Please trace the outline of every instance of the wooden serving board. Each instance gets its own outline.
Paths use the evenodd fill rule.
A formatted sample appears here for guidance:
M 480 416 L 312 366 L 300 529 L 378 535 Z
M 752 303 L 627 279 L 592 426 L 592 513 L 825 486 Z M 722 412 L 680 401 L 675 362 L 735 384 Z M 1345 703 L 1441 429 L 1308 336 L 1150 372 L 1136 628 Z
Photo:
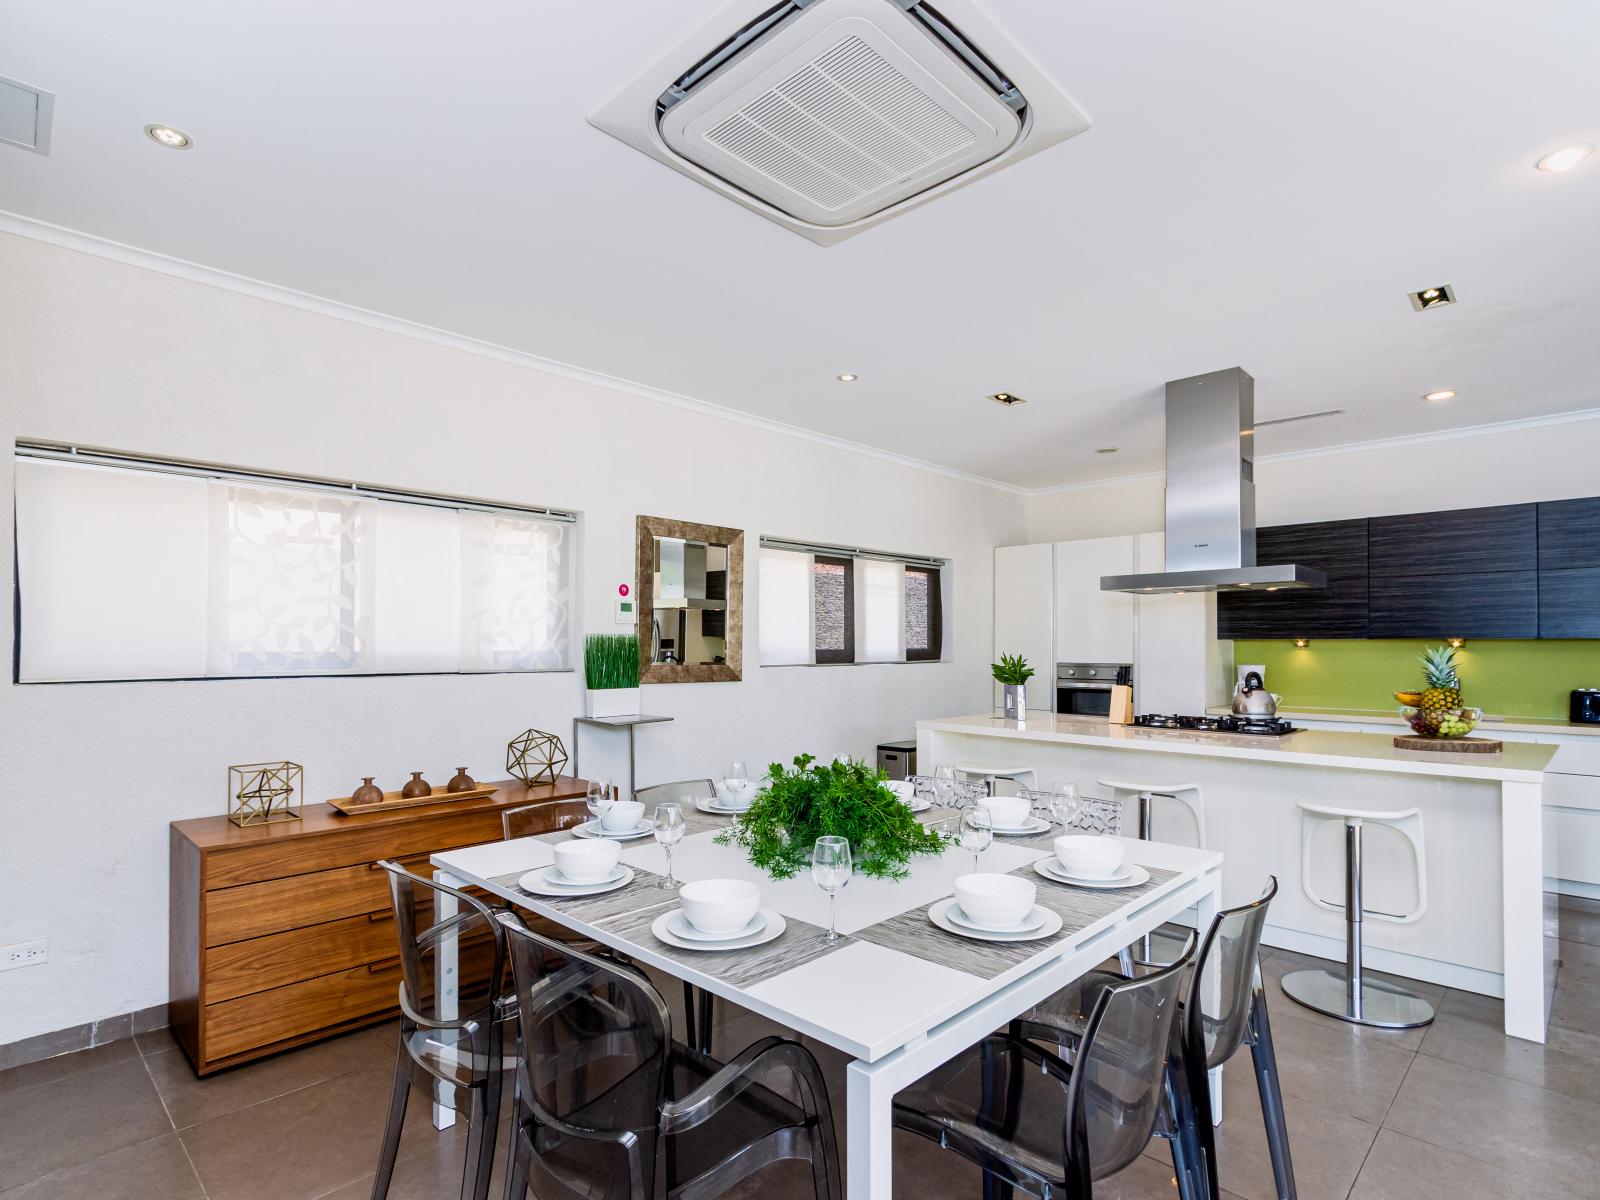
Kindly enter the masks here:
M 449 792 L 443 787 L 434 786 L 429 796 L 419 797 L 403 797 L 400 791 L 384 792 L 382 801 L 365 804 L 355 804 L 350 797 L 332 799 L 326 802 L 338 812 L 348 815 L 383 811 L 490 796 L 499 789 L 495 786 L 481 786 L 457 792 Z
M 1470 753 L 1489 754 L 1502 752 L 1504 747 L 1501 740 L 1474 737 L 1446 738 L 1437 738 L 1409 735 L 1398 735 L 1393 738 L 1393 743 L 1396 748 L 1408 750 L 1457 753 Z

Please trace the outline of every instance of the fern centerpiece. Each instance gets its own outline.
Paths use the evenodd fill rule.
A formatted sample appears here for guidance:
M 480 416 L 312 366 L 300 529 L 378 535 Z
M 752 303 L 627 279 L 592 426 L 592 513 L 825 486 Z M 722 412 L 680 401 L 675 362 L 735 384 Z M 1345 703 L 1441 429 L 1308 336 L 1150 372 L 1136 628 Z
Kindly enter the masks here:
M 871 878 L 902 879 L 908 875 L 912 856 L 940 854 L 947 844 L 944 836 L 918 822 L 909 807 L 884 785 L 886 774 L 849 760 L 820 765 L 812 755 L 802 754 L 793 760 L 793 770 L 773 763 L 751 806 L 733 826 L 716 835 L 716 843 L 744 847 L 752 863 L 776 879 L 788 879 L 809 867 L 816 838 L 829 835 L 846 837 L 850 843 L 855 870 Z

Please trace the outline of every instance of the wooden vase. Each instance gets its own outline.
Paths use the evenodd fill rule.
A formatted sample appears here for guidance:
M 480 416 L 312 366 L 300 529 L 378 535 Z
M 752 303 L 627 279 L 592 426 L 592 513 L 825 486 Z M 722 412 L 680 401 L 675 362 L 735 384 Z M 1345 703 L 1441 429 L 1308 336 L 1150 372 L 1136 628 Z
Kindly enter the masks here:
M 433 788 L 424 780 L 420 771 L 414 771 L 410 780 L 402 787 L 401 796 L 408 799 L 430 796 Z
M 364 777 L 362 784 L 352 793 L 351 802 L 360 805 L 381 803 L 383 799 L 383 792 L 379 787 L 375 786 L 373 777 Z
M 447 792 L 453 793 L 471 790 L 477 786 L 465 767 L 459 767 L 456 774 L 448 782 L 446 786 Z

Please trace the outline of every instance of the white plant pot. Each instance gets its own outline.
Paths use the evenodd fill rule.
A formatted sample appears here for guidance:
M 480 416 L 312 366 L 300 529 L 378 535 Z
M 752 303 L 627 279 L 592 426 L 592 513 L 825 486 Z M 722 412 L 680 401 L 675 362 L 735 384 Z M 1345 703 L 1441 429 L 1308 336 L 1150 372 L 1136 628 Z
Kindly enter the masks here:
M 1004 691 L 1004 711 L 1006 719 L 1024 721 L 1027 713 L 1025 685 L 1003 685 Z
M 586 689 L 587 716 L 595 718 L 639 715 L 640 711 L 640 689 L 636 687 L 612 689 Z

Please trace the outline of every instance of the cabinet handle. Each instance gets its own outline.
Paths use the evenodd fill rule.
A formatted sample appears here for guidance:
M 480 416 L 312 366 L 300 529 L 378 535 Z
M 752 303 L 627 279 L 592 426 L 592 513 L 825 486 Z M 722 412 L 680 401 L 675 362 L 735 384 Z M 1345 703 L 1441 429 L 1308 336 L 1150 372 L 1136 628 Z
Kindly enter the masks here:
M 377 923 L 385 921 L 393 921 L 395 915 L 392 909 L 379 912 L 371 912 L 367 914 L 368 921 L 372 923 Z
M 401 965 L 401 960 L 397 957 L 379 962 L 367 964 L 368 973 L 374 975 L 386 973 L 398 969 Z

